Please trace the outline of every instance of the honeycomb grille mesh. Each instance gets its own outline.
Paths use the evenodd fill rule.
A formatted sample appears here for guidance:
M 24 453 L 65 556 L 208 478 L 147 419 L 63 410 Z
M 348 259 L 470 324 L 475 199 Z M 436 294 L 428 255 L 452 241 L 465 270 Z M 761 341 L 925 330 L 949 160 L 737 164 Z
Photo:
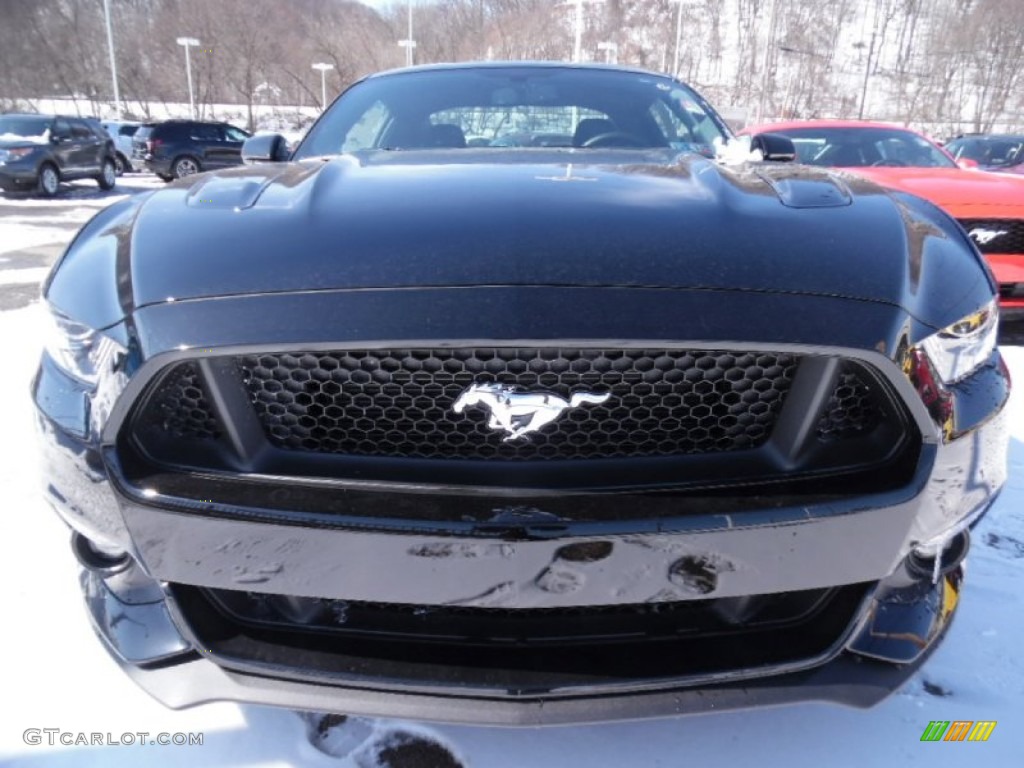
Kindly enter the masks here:
M 221 430 L 210 406 L 207 394 L 197 367 L 194 363 L 183 363 L 178 365 L 164 378 L 153 395 L 146 411 L 150 426 L 154 426 L 173 437 L 203 440 L 220 438 Z
M 826 442 L 853 437 L 860 434 L 866 434 L 876 427 L 881 416 L 881 411 L 874 390 L 862 374 L 856 371 L 847 370 L 840 373 L 835 386 L 817 426 L 817 432 L 819 439 Z
M 449 348 L 441 349 L 399 349 L 252 355 L 237 359 L 250 398 L 270 442 L 279 448 L 318 453 L 413 458 L 539 460 L 698 454 L 755 448 L 767 441 L 799 361 L 793 354 L 669 349 Z M 523 392 L 545 392 L 569 400 L 574 392 L 609 393 L 604 403 L 588 403 L 572 409 L 530 436 L 504 442 L 505 432 L 488 427 L 489 411 L 478 404 L 455 414 L 454 402 L 472 384 L 499 383 Z
M 1024 219 L 962 219 L 958 221 L 966 231 L 982 253 L 1009 254 L 1019 254 L 1024 253 Z M 985 236 L 986 242 L 981 242 L 978 237 L 983 237 L 983 233 L 971 234 L 975 230 L 987 230 L 989 235 L 999 233 L 989 239 Z

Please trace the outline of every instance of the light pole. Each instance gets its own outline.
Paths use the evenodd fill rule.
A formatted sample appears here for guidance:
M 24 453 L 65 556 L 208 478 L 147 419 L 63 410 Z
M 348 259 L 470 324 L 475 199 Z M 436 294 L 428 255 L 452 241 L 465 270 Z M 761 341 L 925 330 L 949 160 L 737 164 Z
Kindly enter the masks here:
M 684 4 L 684 0 L 676 0 L 678 6 L 677 10 L 676 31 L 672 77 L 678 77 L 680 56 L 681 36 L 681 30 L 682 12 Z
M 875 52 L 875 47 L 877 36 L 877 30 L 873 28 L 871 36 L 870 43 L 868 47 L 867 59 L 865 67 L 858 113 L 858 119 L 863 119 L 865 111 L 866 99 L 869 82 L 871 74 L 871 69 Z M 864 46 L 862 42 L 854 46 L 863 48 Z
M 617 64 L 618 43 L 608 41 L 598 42 L 598 49 L 606 51 L 606 63 Z
M 573 61 L 577 63 L 581 61 L 582 55 L 582 14 L 583 0 L 575 0 L 576 9 L 575 13 L 574 36 L 574 48 Z
M 190 105 L 190 113 L 194 120 L 196 116 L 193 91 L 192 77 L 191 72 L 189 48 L 193 46 L 199 46 L 201 42 L 197 39 L 192 37 L 178 37 L 176 40 L 177 44 L 183 46 L 185 50 L 186 67 Z
M 321 75 L 322 97 L 322 110 L 326 110 L 326 72 L 334 69 L 334 65 L 327 63 L 312 63 L 312 69 L 319 70 Z
M 406 39 L 398 41 L 398 45 L 406 49 L 406 66 L 412 66 L 414 62 L 413 55 L 413 50 L 416 46 L 416 42 L 413 38 L 413 27 L 412 0 L 409 0 L 408 7 L 408 14 L 407 37 Z
M 574 26 L 574 37 L 573 62 L 582 62 L 583 13 L 583 4 L 586 2 L 602 2 L 605 0 L 567 0 L 566 4 L 570 4 L 575 6 Z
M 109 4 L 109 0 L 104 0 L 104 9 L 110 64 L 112 79 L 116 116 L 120 118 L 122 113 L 116 69 L 116 64 L 111 20 Z

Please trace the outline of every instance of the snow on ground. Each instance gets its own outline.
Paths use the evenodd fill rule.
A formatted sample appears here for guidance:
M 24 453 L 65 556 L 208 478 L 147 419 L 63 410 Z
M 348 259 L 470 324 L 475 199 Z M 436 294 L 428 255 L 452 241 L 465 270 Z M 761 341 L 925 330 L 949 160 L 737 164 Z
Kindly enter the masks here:
M 525 766 L 573 768 L 759 764 L 840 768 L 860 766 L 926 765 L 932 768 L 980 763 L 993 768 L 1024 765 L 1024 479 L 1024 386 L 1017 386 L 1012 401 L 1011 477 L 1002 496 L 975 534 L 960 612 L 943 646 L 906 688 L 869 712 L 815 704 L 634 723 L 522 730 L 424 725 L 336 718 L 321 722 L 269 707 L 211 704 L 184 711 L 170 711 L 153 701 L 120 672 L 92 634 L 81 602 L 66 530 L 38 495 L 29 381 L 39 355 L 41 313 L 39 304 L 0 313 L 0 334 L 5 350 L 5 375 L 0 378 L 0 401 L 6 408 L 0 451 L 0 538 L 6 545 L 0 561 L 0 603 L 5 608 L 0 644 L 0 683 L 4 687 L 0 732 L 0 764 L 12 766 L 222 766 L 370 768 L 397 757 L 414 736 L 447 746 L 467 768 L 521 768 Z M 31 728 L 102 734 L 204 732 L 203 746 L 72 746 L 26 745 L 22 733 Z M 921 743 L 920 737 L 929 720 L 998 720 L 988 743 Z M 421 761 L 392 764 L 436 768 L 455 766 L 435 744 L 435 752 L 420 751 Z M 1003 348 L 1017 382 L 1024 382 L 1024 347 Z M 329 757 L 309 743 L 307 732 L 328 752 L 354 750 L 348 758 Z M 71 232 L 54 229 L 56 238 L 70 239 Z

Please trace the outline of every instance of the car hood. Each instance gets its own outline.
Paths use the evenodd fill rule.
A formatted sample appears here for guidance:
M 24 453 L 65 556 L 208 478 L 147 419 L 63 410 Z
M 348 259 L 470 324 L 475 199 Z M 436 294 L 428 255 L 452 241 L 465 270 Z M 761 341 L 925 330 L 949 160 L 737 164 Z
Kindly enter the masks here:
M 28 147 L 36 147 L 43 146 L 48 142 L 31 138 L 15 137 L 9 135 L 5 137 L 0 135 L 0 149 L 6 149 Z
M 1012 211 L 1005 216 L 1024 217 L 1024 179 L 1000 176 L 976 170 L 968 170 L 957 168 L 926 168 L 872 167 L 852 169 L 848 171 L 870 179 L 882 185 L 918 195 L 944 208 L 955 216 L 971 216 L 986 208 L 998 208 Z
M 245 167 L 185 180 L 153 194 L 138 207 L 131 229 L 130 272 L 134 306 L 218 296 L 293 291 L 483 286 L 604 286 L 806 293 L 902 304 L 917 290 L 924 253 L 936 243 L 935 261 L 959 234 L 932 225 L 911 227 L 916 214 L 873 184 L 811 168 L 764 164 L 727 168 L 692 154 L 669 162 L 648 153 L 489 149 L 478 151 L 388 152 Z M 952 246 L 962 259 L 964 243 Z

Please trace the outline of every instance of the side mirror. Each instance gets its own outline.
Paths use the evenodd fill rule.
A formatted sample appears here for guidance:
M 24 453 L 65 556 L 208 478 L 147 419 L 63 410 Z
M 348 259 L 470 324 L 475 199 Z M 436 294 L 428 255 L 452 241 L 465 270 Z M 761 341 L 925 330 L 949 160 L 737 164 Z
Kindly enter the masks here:
M 288 148 L 287 141 L 281 134 L 260 134 L 246 139 L 242 146 L 241 154 L 244 165 L 262 162 L 283 162 L 288 160 L 291 154 Z
M 957 160 L 957 164 L 960 168 L 969 170 L 973 169 L 977 169 L 981 166 L 977 161 L 972 159 L 963 157 Z
M 751 151 L 760 150 L 764 161 L 775 162 L 792 162 L 796 160 L 796 151 L 793 141 L 788 137 L 779 134 L 763 133 L 753 136 L 750 147 Z

